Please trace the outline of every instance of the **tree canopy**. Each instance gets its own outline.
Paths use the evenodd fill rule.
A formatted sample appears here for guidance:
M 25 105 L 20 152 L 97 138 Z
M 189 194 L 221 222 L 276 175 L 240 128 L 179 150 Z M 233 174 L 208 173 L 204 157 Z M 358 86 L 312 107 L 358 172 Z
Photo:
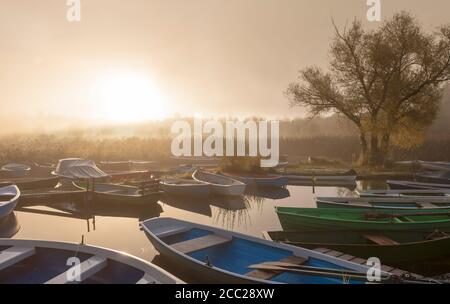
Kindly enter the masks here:
M 325 71 L 315 66 L 305 68 L 300 73 L 298 81 L 290 84 L 286 92 L 293 106 L 302 106 L 307 108 L 312 115 L 335 113 L 343 115 L 353 122 L 359 129 L 362 151 L 362 160 L 364 164 L 379 165 L 384 163 L 393 142 L 408 143 L 416 143 L 425 129 L 433 122 L 437 113 L 444 86 L 450 79 L 450 26 L 442 26 L 432 33 L 425 32 L 418 21 L 406 11 L 396 14 L 377 29 L 370 31 L 364 29 L 361 22 L 355 20 L 350 27 L 339 30 L 333 22 L 336 34 L 331 44 L 329 70 Z M 401 140 L 409 137 L 416 140 Z

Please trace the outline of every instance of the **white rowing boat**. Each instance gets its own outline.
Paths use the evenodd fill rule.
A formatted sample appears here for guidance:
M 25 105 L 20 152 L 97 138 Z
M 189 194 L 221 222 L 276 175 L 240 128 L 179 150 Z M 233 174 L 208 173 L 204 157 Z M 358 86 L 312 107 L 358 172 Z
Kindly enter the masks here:
M 236 196 L 244 194 L 246 188 L 245 184 L 239 181 L 229 177 L 200 170 L 196 170 L 192 176 L 194 180 L 210 184 L 212 193 L 221 195 L 225 195 Z
M 193 196 L 198 197 L 208 197 L 211 192 L 211 184 L 200 181 L 185 179 L 165 179 L 160 182 L 160 186 L 163 191 L 170 194 L 181 195 Z
M 109 249 L 81 244 L 57 242 L 51 241 L 23 240 L 0 239 L 0 284 L 69 284 L 73 283 L 116 284 L 174 284 L 183 282 L 166 271 L 157 266 L 136 257 L 120 252 Z
M 18 202 L 20 197 L 20 191 L 18 187 L 14 185 L 13 185 L 1 188 L 0 189 L 0 218 L 6 217 L 12 213 Z

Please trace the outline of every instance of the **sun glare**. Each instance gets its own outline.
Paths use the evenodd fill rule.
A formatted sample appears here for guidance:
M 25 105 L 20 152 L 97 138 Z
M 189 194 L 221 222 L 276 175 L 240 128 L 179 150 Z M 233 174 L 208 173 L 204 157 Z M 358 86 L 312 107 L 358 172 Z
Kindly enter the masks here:
M 136 122 L 148 120 L 160 119 L 167 116 L 167 104 L 163 99 L 158 89 L 150 79 L 143 75 L 132 73 L 122 73 L 120 74 L 110 74 L 100 78 L 94 88 L 96 101 L 100 108 L 100 115 L 103 119 L 116 122 Z

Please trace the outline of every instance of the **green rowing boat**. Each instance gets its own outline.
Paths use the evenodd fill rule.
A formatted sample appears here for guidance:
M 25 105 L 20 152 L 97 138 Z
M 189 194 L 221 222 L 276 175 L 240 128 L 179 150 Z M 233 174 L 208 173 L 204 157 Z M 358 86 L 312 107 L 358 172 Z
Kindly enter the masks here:
M 410 210 L 377 211 L 366 209 L 355 209 L 321 208 L 317 209 L 309 208 L 300 208 L 276 207 L 276 211 L 278 215 L 280 222 L 284 230 L 302 230 L 306 229 L 315 230 L 375 230 L 379 231 L 400 230 L 434 231 L 432 230 L 450 231 L 450 212 L 446 212 L 439 210 L 431 210 L 426 213 L 415 212 Z
M 327 248 L 331 251 L 337 251 L 342 252 L 366 259 L 373 257 L 377 257 L 385 264 L 393 266 L 405 265 L 423 261 L 441 259 L 450 256 L 450 236 L 443 232 L 435 231 L 385 231 L 381 232 L 365 231 L 332 231 L 315 230 L 311 231 L 268 231 L 262 233 L 265 239 L 311 249 L 323 248 Z

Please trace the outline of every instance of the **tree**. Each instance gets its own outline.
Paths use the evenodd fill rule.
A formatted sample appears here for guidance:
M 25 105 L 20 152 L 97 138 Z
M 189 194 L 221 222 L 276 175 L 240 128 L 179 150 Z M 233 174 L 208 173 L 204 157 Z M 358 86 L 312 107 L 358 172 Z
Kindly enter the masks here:
M 396 14 L 377 29 L 370 31 L 364 31 L 361 22 L 355 20 L 352 25 L 341 32 L 333 22 L 335 36 L 331 45 L 329 71 L 325 72 L 316 66 L 308 67 L 301 71 L 298 81 L 290 84 L 285 93 L 290 100 L 292 106 L 305 106 L 312 115 L 317 115 L 334 113 L 344 116 L 355 124 L 360 134 L 362 165 L 383 165 L 388 156 L 393 142 L 403 142 L 398 138 L 407 136 L 413 138 L 412 143 L 417 143 L 417 139 L 434 120 L 437 113 L 444 86 L 450 79 L 450 26 L 443 26 L 433 33 L 425 33 L 416 19 L 408 13 L 402 12 Z

